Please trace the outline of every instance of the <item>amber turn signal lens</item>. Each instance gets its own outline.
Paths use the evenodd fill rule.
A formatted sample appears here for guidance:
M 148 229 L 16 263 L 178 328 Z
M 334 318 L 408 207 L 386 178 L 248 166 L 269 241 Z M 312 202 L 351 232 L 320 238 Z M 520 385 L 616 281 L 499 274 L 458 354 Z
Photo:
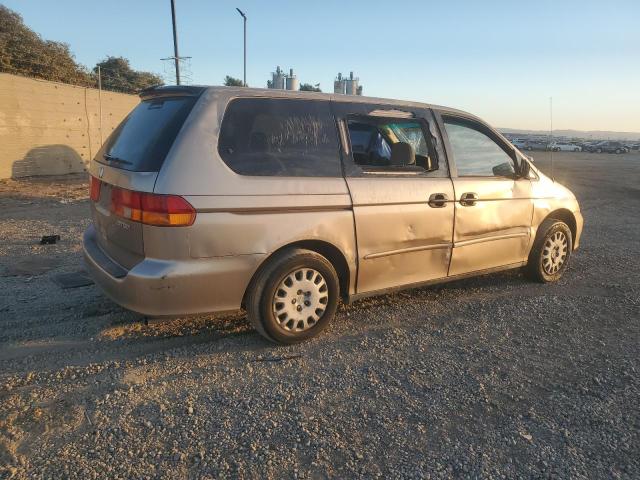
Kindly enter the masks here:
M 196 212 L 192 205 L 182 197 L 174 195 L 164 195 L 127 190 L 117 187 L 113 187 L 111 193 L 111 202 L 110 209 L 113 214 L 129 220 L 155 226 L 190 226 L 195 222 Z

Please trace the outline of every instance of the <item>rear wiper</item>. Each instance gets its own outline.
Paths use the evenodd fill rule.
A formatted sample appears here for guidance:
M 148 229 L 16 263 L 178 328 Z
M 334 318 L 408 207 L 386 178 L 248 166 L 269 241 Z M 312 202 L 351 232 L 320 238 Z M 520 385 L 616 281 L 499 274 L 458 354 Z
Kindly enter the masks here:
M 103 156 L 105 160 L 109 161 L 110 162 L 132 165 L 132 162 L 111 155 L 107 153 L 106 152 Z

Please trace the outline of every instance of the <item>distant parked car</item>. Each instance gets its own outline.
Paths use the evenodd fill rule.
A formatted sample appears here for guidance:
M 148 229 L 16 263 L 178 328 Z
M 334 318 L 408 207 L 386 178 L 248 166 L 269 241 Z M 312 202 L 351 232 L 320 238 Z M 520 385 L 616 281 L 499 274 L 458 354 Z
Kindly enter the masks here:
M 525 143 L 524 149 L 529 151 L 534 150 L 548 150 L 549 145 L 546 141 L 542 141 L 532 140 Z
M 515 138 L 516 139 L 512 139 L 511 142 L 513 145 L 519 149 L 524 149 L 526 145 L 527 141 L 525 139 Z
M 588 151 L 594 153 L 614 153 L 619 154 L 624 153 L 628 153 L 629 149 L 619 141 L 603 141 L 589 147 Z
M 564 142 L 555 142 L 550 145 L 549 144 L 549 149 L 553 151 L 571 151 L 578 152 L 582 150 L 582 148 L 578 145 L 570 143 Z

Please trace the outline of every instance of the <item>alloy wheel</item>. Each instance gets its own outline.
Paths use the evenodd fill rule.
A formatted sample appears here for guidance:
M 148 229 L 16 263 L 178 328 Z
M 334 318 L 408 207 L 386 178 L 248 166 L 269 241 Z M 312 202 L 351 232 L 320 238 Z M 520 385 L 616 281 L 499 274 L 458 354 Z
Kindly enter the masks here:
M 564 232 L 557 231 L 546 240 L 543 247 L 542 258 L 542 265 L 545 272 L 549 275 L 553 275 L 561 269 L 565 263 L 567 258 L 568 240 Z

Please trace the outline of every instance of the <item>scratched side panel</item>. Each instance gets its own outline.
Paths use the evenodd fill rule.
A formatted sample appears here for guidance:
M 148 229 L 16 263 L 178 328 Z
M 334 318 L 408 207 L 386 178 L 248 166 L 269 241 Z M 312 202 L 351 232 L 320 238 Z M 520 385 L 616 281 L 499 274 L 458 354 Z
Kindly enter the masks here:
M 494 178 L 459 178 L 454 179 L 457 200 L 466 192 L 472 192 L 477 194 L 479 199 L 474 206 L 462 206 L 459 202 L 456 206 L 456 226 L 454 236 L 454 242 L 469 240 L 490 235 L 499 235 L 516 231 L 528 234 L 530 228 L 532 215 L 531 184 L 529 180 L 517 180 Z
M 548 215 L 553 212 L 560 209 L 566 209 L 574 215 L 577 229 L 573 244 L 574 249 L 578 248 L 582 232 L 583 225 L 583 221 L 578 202 L 575 196 L 570 190 L 559 183 L 553 181 L 537 170 L 536 171 L 540 179 L 532 181 L 532 195 L 534 199 L 534 211 L 533 215 L 531 244 L 535 238 L 538 228 Z
M 530 181 L 525 179 L 517 180 L 498 178 L 454 178 L 454 184 L 456 191 L 456 214 L 454 240 L 454 245 L 449 275 L 457 275 L 521 262 L 527 259 L 533 209 Z M 476 193 L 479 199 L 474 205 L 464 206 L 459 202 L 461 195 L 468 192 Z
M 265 259 L 277 249 L 297 241 L 316 240 L 328 243 L 339 249 L 346 259 L 350 272 L 350 287 L 354 288 L 357 265 L 353 214 L 349 195 L 272 195 L 268 196 L 190 196 L 185 198 L 198 210 L 196 221 L 192 227 L 164 229 L 159 227 L 145 227 L 145 247 L 147 256 L 162 259 L 209 259 L 213 261 L 223 257 L 261 254 Z M 226 288 L 244 291 L 247 285 L 243 284 L 229 284 Z
M 453 215 L 453 206 L 450 204 L 427 217 L 426 206 L 417 204 L 401 205 L 355 207 L 354 212 L 359 243 L 360 266 L 358 285 L 358 293 L 380 290 L 425 281 L 432 279 L 446 277 L 451 253 L 451 230 L 446 231 L 446 226 L 451 224 L 449 220 Z M 412 251 L 411 248 L 426 248 Z M 434 246 L 439 248 L 427 249 Z
M 358 293 L 364 293 L 447 276 L 453 230 L 453 202 L 449 202 L 442 208 L 433 208 L 428 205 L 429 196 L 433 193 L 445 193 L 449 199 L 453 199 L 453 189 L 450 178 L 398 178 L 347 178 L 353 200 L 358 246 L 359 269 L 358 278 Z

